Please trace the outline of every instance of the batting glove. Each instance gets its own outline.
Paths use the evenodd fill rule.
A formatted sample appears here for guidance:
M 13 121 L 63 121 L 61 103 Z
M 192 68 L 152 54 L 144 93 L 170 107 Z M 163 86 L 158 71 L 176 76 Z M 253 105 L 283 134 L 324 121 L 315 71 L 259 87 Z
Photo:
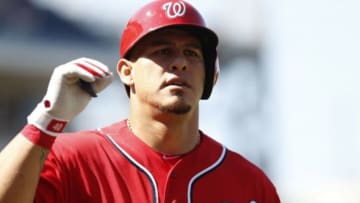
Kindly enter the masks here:
M 95 94 L 101 91 L 112 82 L 113 75 L 105 64 L 95 60 L 87 58 L 80 58 L 59 66 L 54 69 L 48 86 L 46 94 L 42 100 L 28 117 L 28 124 L 32 124 L 48 135 L 56 136 L 63 131 L 67 123 L 84 110 L 84 109 L 91 99 L 91 95 L 82 88 L 83 85 L 89 83 Z

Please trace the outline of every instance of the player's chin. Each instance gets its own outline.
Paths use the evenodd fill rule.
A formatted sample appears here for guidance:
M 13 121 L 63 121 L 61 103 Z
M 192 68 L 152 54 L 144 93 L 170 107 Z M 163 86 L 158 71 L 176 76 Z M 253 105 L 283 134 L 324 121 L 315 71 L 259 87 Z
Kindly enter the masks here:
M 169 95 L 165 97 L 164 96 L 162 100 L 161 98 L 160 105 L 159 104 L 161 112 L 166 112 L 178 114 L 185 114 L 191 111 L 192 107 L 192 103 L 190 98 L 183 95 L 179 96 L 179 95 Z
M 164 112 L 165 113 L 170 113 L 179 115 L 183 115 L 189 113 L 191 111 L 192 107 L 192 106 L 184 102 L 172 102 L 174 103 L 170 103 L 164 104 L 159 106 L 160 111 Z

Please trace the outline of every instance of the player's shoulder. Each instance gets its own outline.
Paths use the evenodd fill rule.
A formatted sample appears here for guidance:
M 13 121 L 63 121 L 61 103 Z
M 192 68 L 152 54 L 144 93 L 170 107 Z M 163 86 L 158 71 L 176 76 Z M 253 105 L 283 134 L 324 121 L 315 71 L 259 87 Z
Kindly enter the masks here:
M 265 199 L 262 202 L 280 202 L 279 197 L 274 184 L 264 170 L 257 165 L 238 153 L 227 148 L 227 161 L 224 162 L 224 167 L 228 169 L 227 173 L 231 175 L 231 179 L 238 182 L 244 183 L 250 188 L 255 188 L 253 189 Z
M 79 151 L 84 151 L 93 149 L 96 147 L 102 147 L 100 146 L 107 143 L 107 142 L 103 132 L 99 129 L 82 130 L 80 131 L 63 133 L 57 137 L 52 148 L 56 149 L 60 149 L 63 151 L 68 149 L 74 151 L 74 150 Z M 122 122 L 119 122 L 106 126 L 100 129 L 105 129 L 108 131 L 114 131 L 120 127 Z
M 263 173 L 262 169 L 261 169 L 254 163 L 239 153 L 227 148 L 227 160 L 228 160 L 227 164 L 231 165 L 234 168 L 240 169 L 245 172 L 254 173 Z
M 233 174 L 233 178 L 236 179 L 244 181 L 251 182 L 257 185 L 261 185 L 267 188 L 271 188 L 273 190 L 274 186 L 267 173 L 262 168 L 239 153 L 229 149 L 227 149 L 227 153 L 226 158 L 223 165 L 224 168 L 227 168 L 229 174 Z
M 235 167 L 241 167 L 254 168 L 252 169 L 256 170 L 257 166 L 243 156 L 241 154 L 230 149 L 229 148 L 218 141 L 207 135 L 203 133 L 204 137 L 204 141 L 205 139 L 207 143 L 207 148 L 221 148 L 225 151 L 226 155 L 226 163 L 231 165 Z
M 95 143 L 101 139 L 100 133 L 96 130 L 98 129 L 92 129 L 90 130 L 83 130 L 75 132 L 68 132 L 60 134 L 56 139 L 54 143 L 55 146 L 61 145 L 65 147 L 67 146 L 76 145 L 88 145 L 92 143 Z
M 261 168 L 251 161 L 239 153 L 232 150 L 227 147 L 216 140 L 212 139 L 211 137 L 207 136 L 207 139 L 209 139 L 213 146 L 222 147 L 224 150 L 226 154 L 223 162 L 222 165 L 229 170 L 234 171 L 238 171 L 235 173 L 239 174 L 238 172 L 242 173 L 242 175 L 255 176 L 266 176 L 264 172 Z

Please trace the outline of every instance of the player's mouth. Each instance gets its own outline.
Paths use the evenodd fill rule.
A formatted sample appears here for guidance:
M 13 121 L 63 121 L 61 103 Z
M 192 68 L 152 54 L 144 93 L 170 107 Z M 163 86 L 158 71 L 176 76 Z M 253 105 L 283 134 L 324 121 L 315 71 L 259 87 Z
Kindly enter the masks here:
M 172 87 L 187 88 L 191 88 L 191 86 L 184 80 L 177 78 L 173 78 L 167 81 L 163 84 L 163 87 Z

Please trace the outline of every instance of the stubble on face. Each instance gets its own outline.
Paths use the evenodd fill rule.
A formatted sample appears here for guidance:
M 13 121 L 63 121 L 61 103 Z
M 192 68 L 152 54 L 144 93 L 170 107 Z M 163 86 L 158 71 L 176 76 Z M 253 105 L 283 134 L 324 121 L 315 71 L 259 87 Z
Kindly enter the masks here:
M 183 92 L 180 91 L 175 93 L 178 98 L 178 100 L 170 104 L 164 104 L 158 103 L 157 107 L 161 112 L 166 113 L 172 113 L 178 115 L 183 115 L 190 112 L 192 108 L 191 105 L 187 104 L 182 98 Z
M 176 105 L 178 104 L 174 104 L 172 105 L 162 105 L 164 106 L 159 105 L 158 108 L 161 112 L 166 113 L 171 113 L 179 115 L 183 115 L 191 111 L 191 106 L 189 105 L 182 104 Z

